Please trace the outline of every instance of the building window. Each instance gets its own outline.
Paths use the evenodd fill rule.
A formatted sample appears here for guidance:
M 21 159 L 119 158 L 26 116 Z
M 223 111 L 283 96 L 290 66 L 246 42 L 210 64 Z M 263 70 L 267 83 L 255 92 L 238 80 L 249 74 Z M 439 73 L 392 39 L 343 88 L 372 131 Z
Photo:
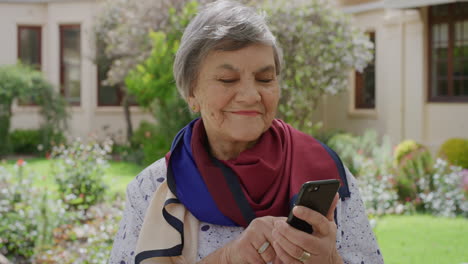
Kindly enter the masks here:
M 104 44 L 102 40 L 98 38 L 96 45 L 97 49 L 96 59 L 97 69 L 97 78 L 98 82 L 97 86 L 98 88 L 97 90 L 98 106 L 119 106 L 123 105 L 123 101 L 125 94 L 118 85 L 108 85 L 103 82 L 107 77 L 107 73 L 111 66 L 112 61 L 108 59 L 105 55 Z M 134 106 L 138 105 L 134 97 L 130 95 L 129 100 L 129 105 Z
M 17 27 L 17 51 L 18 59 L 21 63 L 32 66 L 35 70 L 41 70 L 42 60 L 41 47 L 42 35 L 42 31 L 41 26 L 29 26 L 23 25 Z M 18 105 L 23 106 L 33 106 L 37 105 L 35 99 L 32 95 L 29 99 L 24 98 L 18 101 Z
M 371 32 L 367 34 L 369 34 L 370 40 L 374 45 L 374 49 L 373 51 L 374 57 L 370 63 L 365 68 L 362 73 L 356 71 L 355 78 L 355 109 L 375 109 L 375 49 L 375 32 Z
M 22 63 L 30 65 L 38 69 L 42 68 L 41 67 L 41 62 L 42 58 L 41 53 L 41 26 L 18 26 L 18 58 Z
M 97 65 L 98 69 L 98 106 L 119 106 L 123 105 L 123 100 L 125 95 L 125 91 L 122 91 L 118 85 L 109 85 L 102 83 L 106 78 L 108 70 L 109 70 L 110 64 L 101 63 Z M 136 106 L 138 105 L 136 101 L 135 97 L 130 95 L 129 100 L 129 106 Z
M 107 73 L 110 68 L 110 63 L 104 59 L 98 60 L 97 70 L 98 68 L 98 106 L 117 106 L 121 105 L 123 94 L 117 85 L 107 85 L 102 82 L 107 78 Z
M 80 105 L 81 89 L 81 34 L 80 25 L 60 25 L 60 75 L 61 91 L 68 102 L 72 105 Z
M 97 90 L 98 106 L 119 106 L 122 100 L 122 93 L 117 85 L 106 85 L 103 81 L 107 79 L 107 72 L 109 71 L 112 61 L 107 58 L 105 51 L 105 44 L 101 36 L 97 35 L 96 50 L 96 56 L 97 74 L 97 78 L 98 82 L 97 85 L 98 89 Z
M 449 102 L 464 101 L 468 102 L 468 3 L 456 3 L 451 4 L 432 6 L 429 9 L 429 83 L 429 101 L 440 101 Z

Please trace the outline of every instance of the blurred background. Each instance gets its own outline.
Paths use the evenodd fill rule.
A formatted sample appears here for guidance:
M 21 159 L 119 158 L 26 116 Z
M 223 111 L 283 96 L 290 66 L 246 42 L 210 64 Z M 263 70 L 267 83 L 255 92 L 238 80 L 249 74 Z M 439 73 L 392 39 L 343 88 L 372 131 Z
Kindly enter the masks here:
M 123 209 L 126 185 L 144 168 L 165 155 L 176 132 L 195 117 L 178 96 L 172 74 L 172 62 L 184 29 L 199 7 L 210 1 L 162 0 L 0 0 L 0 263 L 106 263 Z M 468 85 L 468 2 L 452 0 L 266 0 L 243 1 L 265 11 L 272 31 L 283 50 L 285 63 L 278 117 L 332 147 L 358 180 L 363 198 L 386 263 L 468 263 Z

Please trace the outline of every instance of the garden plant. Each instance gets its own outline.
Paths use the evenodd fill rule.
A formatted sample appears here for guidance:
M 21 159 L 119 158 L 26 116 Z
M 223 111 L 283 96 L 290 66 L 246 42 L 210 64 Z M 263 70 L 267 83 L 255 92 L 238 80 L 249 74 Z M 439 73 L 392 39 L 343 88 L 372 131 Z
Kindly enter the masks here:
M 41 138 L 44 149 L 50 149 L 50 144 L 55 136 L 66 128 L 66 121 L 68 117 L 65 100 L 44 77 L 41 73 L 30 66 L 19 63 L 15 65 L 0 66 L 0 156 L 8 154 L 11 149 L 9 136 L 12 113 L 12 106 L 15 101 L 22 102 L 27 102 L 37 104 L 40 108 L 40 113 L 42 117 L 41 130 Z
M 9 258 L 12 263 L 103 263 L 107 259 L 122 211 L 124 202 L 122 190 L 115 196 L 110 196 L 107 186 L 110 182 L 114 183 L 117 179 L 104 177 L 112 144 L 108 141 L 99 143 L 76 140 L 73 144 L 66 146 L 58 146 L 54 148 L 53 154 L 48 162 L 50 167 L 45 174 L 35 170 L 22 160 L 18 160 L 16 164 L 10 166 L 0 165 L 0 212 L 2 216 L 0 220 L 0 254 Z M 53 181 L 43 185 L 42 181 L 48 181 L 47 177 L 52 177 Z
M 203 1 L 197 2 L 160 0 L 107 0 L 96 19 L 95 31 L 100 50 L 96 62 L 109 68 L 105 84 L 119 86 L 127 98 L 124 103 L 128 130 L 128 142 L 116 146 L 110 141 L 77 140 L 65 144 L 62 132 L 66 118 L 65 102 L 39 72 L 23 65 L 0 67 L 0 152 L 14 148 L 16 153 L 30 154 L 36 150 L 43 155 L 48 149 L 53 151 L 40 161 L 49 167 L 46 173 L 21 159 L 11 164 L 0 164 L 0 258 L 3 254 L 13 263 L 106 263 L 119 222 L 125 199 L 125 187 L 143 167 L 135 165 L 125 176 L 120 175 L 124 162 L 109 162 L 110 154 L 119 154 L 127 160 L 147 165 L 165 154 L 175 133 L 193 117 L 177 93 L 172 75 L 172 63 L 182 31 Z M 375 228 L 385 258 L 395 244 L 385 243 L 382 239 L 395 239 L 390 235 L 404 230 L 418 237 L 417 230 L 432 239 L 438 239 L 436 222 L 446 223 L 442 228 L 455 223 L 460 234 L 467 234 L 468 202 L 468 172 L 464 156 L 466 139 L 453 139 L 444 144 L 436 157 L 421 144 L 414 141 L 404 141 L 393 149 L 388 138 L 379 138 L 375 131 L 368 131 L 359 136 L 335 131 L 325 138 L 328 144 L 338 153 L 357 180 L 364 204 Z M 365 35 L 351 26 L 348 18 L 331 7 L 327 1 L 321 0 L 304 1 L 294 0 L 266 4 L 261 1 L 246 1 L 266 10 L 273 32 L 283 48 L 286 66 L 282 78 L 282 97 L 279 108 L 279 116 L 307 134 L 319 135 L 320 123 L 313 123 L 316 105 L 322 96 L 338 94 L 347 87 L 347 70 L 352 67 L 361 71 L 372 57 L 372 45 Z M 42 108 L 43 121 L 40 131 L 10 131 L 11 107 L 16 99 L 25 101 L 32 100 Z M 142 122 L 139 128 L 133 131 L 128 105 L 128 95 L 134 95 L 138 103 L 154 116 L 156 122 Z M 395 251 L 404 253 L 422 246 L 413 240 L 410 244 L 399 244 Z M 468 262 L 462 255 L 462 250 L 456 251 L 449 261 Z M 459 234 L 447 232 L 460 243 L 467 243 Z M 406 226 L 399 219 L 412 224 L 411 230 L 405 230 Z M 425 224 L 434 225 L 435 229 L 424 229 Z M 109 192 L 117 184 L 119 189 Z M 414 258 L 410 263 L 419 263 Z

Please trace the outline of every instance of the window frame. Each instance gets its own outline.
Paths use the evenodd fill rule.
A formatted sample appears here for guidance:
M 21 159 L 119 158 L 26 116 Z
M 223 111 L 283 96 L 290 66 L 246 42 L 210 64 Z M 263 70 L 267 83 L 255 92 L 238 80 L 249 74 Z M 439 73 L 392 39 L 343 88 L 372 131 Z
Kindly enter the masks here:
M 59 27 L 59 58 L 60 92 L 63 97 L 64 96 L 65 100 L 67 100 L 66 96 L 65 98 L 64 81 L 65 77 L 64 76 L 64 69 L 63 71 L 64 66 L 63 62 L 64 48 L 64 41 L 62 31 L 63 29 L 72 28 L 79 28 L 80 32 L 80 67 L 82 67 L 81 60 L 82 52 L 81 47 L 82 49 L 81 41 L 82 43 L 82 35 L 81 24 L 77 23 L 78 24 L 60 24 Z M 66 101 L 72 106 L 81 106 L 82 94 L 82 80 L 80 79 L 80 98 L 79 102 L 70 102 Z M 80 74 L 82 74 L 82 69 L 80 69 Z M 79 77 L 81 78 L 82 76 Z
M 101 102 L 100 99 L 100 95 L 101 83 L 103 80 L 99 78 L 99 68 L 98 70 L 99 65 L 96 65 L 97 71 L 96 75 L 97 83 L 96 96 L 97 106 L 100 107 L 106 108 L 107 107 L 119 107 L 123 106 L 123 101 L 125 92 L 118 86 L 115 86 L 117 90 L 117 95 L 118 103 L 116 104 L 106 104 Z M 129 101 L 129 106 L 134 107 L 138 107 L 139 106 L 137 102 L 132 100 Z
M 376 108 L 376 51 L 376 31 L 367 31 L 366 34 L 368 34 L 370 38 L 374 40 L 374 52 L 372 62 L 369 63 L 364 70 L 370 65 L 372 64 L 374 68 L 374 105 L 366 104 L 363 103 L 363 97 L 362 93 L 364 89 L 364 82 L 365 84 L 364 76 L 364 72 L 362 73 L 355 71 L 354 90 L 354 99 L 353 101 L 355 110 L 375 110 Z
M 432 9 L 438 6 L 429 6 L 428 9 L 427 38 L 428 46 L 427 53 L 428 63 L 427 68 L 428 72 L 427 87 L 427 98 L 428 102 L 464 103 L 468 102 L 468 96 L 457 96 L 453 95 L 454 91 L 454 81 L 453 77 L 454 65 L 454 60 L 455 32 L 455 23 L 461 21 L 468 21 L 468 16 L 456 15 L 454 11 L 458 3 L 447 4 L 448 8 L 448 15 L 441 18 L 434 18 L 432 15 Z M 432 73 L 433 65 L 432 58 L 433 60 L 432 51 L 433 46 L 432 37 L 433 37 L 432 30 L 433 26 L 439 23 L 448 23 L 448 30 L 447 69 L 447 93 L 450 94 L 446 96 L 434 95 L 432 89 L 432 79 L 433 75 Z
M 22 62 L 20 63 L 24 63 L 21 57 L 21 31 L 26 29 L 30 30 L 34 30 L 38 31 L 38 43 L 37 47 L 38 51 L 39 64 L 35 64 L 31 65 L 30 66 L 39 71 L 42 71 L 42 25 L 22 24 L 17 24 L 17 60 Z M 23 107 L 27 107 L 31 106 L 34 107 L 39 105 L 32 99 L 31 100 L 23 101 L 18 101 L 18 106 Z
M 100 93 L 101 87 L 102 85 L 100 84 L 102 80 L 101 79 L 100 81 L 98 76 L 97 89 L 96 95 L 97 101 L 97 106 L 100 107 L 118 107 L 122 105 L 123 99 L 123 94 L 120 88 L 115 88 L 118 90 L 117 93 L 117 97 L 118 103 L 113 104 L 111 103 L 103 103 L 100 99 Z
M 123 106 L 123 100 L 125 95 L 125 91 L 122 91 L 122 87 L 118 85 L 113 85 L 113 86 L 116 90 L 117 103 L 104 103 L 100 100 L 100 96 L 101 88 L 105 85 L 102 85 L 102 81 L 105 80 L 100 78 L 100 68 L 101 66 L 98 60 L 95 64 L 96 66 L 96 103 L 97 107 L 102 108 L 120 107 Z M 103 52 L 101 47 L 99 46 L 104 44 L 97 41 L 96 40 L 95 49 L 96 47 L 96 52 Z M 136 101 L 131 99 L 129 102 L 129 106 L 139 106 L 137 102 Z M 110 66 L 107 70 L 107 72 L 110 68 Z
M 42 26 L 40 25 L 24 25 L 18 24 L 17 27 L 17 59 L 21 61 L 21 31 L 26 29 L 31 30 L 37 30 L 39 34 L 38 45 L 38 54 L 39 59 L 38 70 L 42 70 Z

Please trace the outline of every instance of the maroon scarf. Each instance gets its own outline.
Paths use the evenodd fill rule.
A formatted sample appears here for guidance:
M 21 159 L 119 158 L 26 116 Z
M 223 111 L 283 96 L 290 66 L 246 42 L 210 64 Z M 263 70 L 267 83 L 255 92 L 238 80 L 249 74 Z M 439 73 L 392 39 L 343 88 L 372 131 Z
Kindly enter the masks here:
M 256 217 L 267 216 L 288 216 L 291 198 L 298 193 L 301 186 L 304 182 L 313 180 L 336 179 L 340 180 L 339 172 L 334 161 L 320 143 L 312 137 L 297 130 L 278 119 L 272 121 L 271 127 L 263 134 L 255 146 L 242 152 L 237 158 L 220 162 L 232 170 L 237 177 L 244 195 Z M 208 142 L 202 118 L 195 123 L 192 134 L 192 151 L 195 162 L 204 181 L 219 210 L 225 215 L 238 224 L 245 227 L 249 224 L 244 217 L 235 196 L 239 194 L 232 193 L 232 186 L 223 175 L 223 171 L 214 162 L 208 151 Z

